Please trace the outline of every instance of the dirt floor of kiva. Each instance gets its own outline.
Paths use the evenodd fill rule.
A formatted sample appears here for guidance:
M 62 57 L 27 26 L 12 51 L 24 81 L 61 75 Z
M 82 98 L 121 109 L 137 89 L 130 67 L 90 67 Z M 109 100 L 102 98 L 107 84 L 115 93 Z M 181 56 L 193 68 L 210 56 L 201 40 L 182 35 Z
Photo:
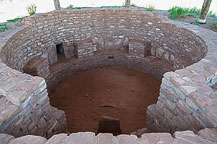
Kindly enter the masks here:
M 121 120 L 120 121 L 121 129 L 122 133 L 129 133 L 136 130 L 146 127 L 146 108 L 150 105 L 156 103 L 158 98 L 161 81 L 152 76 L 148 74 L 134 70 L 129 69 L 107 68 L 101 69 L 96 69 L 80 73 L 76 75 L 70 77 L 66 80 L 61 82 L 50 94 L 51 104 L 59 109 L 64 110 L 66 114 L 67 123 L 69 132 L 82 132 L 86 131 L 97 132 L 98 126 L 98 122 L 101 116 L 107 116 Z

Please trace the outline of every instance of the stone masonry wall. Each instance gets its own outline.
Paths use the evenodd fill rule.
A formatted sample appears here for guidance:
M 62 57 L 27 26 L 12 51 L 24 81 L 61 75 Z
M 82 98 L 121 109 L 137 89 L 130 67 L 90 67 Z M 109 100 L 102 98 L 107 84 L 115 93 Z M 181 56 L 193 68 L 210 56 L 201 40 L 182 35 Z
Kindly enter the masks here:
M 23 72 L 23 65 L 35 57 L 46 55 L 51 63 L 56 62 L 56 44 L 62 43 L 68 47 L 74 48 L 73 46 L 76 41 L 92 40 L 95 51 L 108 50 L 112 49 L 115 50 L 122 50 L 129 40 L 133 39 L 136 40 L 140 40 L 150 42 L 152 46 L 151 53 L 152 55 L 166 60 L 174 64 L 174 68 L 182 68 L 198 61 L 206 54 L 206 47 L 202 39 L 190 31 L 184 29 L 176 26 L 176 25 L 167 23 L 165 19 L 157 18 L 154 14 L 136 9 L 88 9 L 84 10 L 63 10 L 42 14 L 38 14 L 35 16 L 29 17 L 25 19 L 25 27 L 16 32 L 1 48 L 0 54 L 2 61 L 9 66 Z M 74 56 L 74 52 L 70 55 Z
M 31 75 L 24 74 L 8 67 L 4 64 L 0 63 L 0 133 L 5 133 L 10 134 L 17 137 L 29 134 L 33 134 L 42 136 L 46 137 L 50 137 L 54 134 L 62 132 L 66 130 L 66 125 L 65 112 L 58 110 L 50 105 L 45 81 L 43 78 L 30 76 Z
M 98 68 L 108 67 L 121 68 L 128 68 L 133 69 L 144 72 L 144 73 L 148 73 L 154 76 L 159 79 L 161 79 L 164 73 L 173 70 L 173 69 L 172 65 L 168 63 L 164 60 L 162 60 L 153 56 L 145 57 L 146 58 L 132 56 L 125 52 L 121 51 L 106 51 L 95 53 L 94 57 L 88 57 L 80 59 L 76 59 L 76 58 L 68 60 L 64 64 L 64 62 L 59 63 L 50 67 L 51 74 L 50 75 L 47 79 L 48 91 L 50 91 L 57 86 L 59 82 L 64 80 L 68 78 L 70 76 L 76 74 L 80 72 Z
M 217 94 L 213 86 L 216 85 L 217 79 L 216 38 L 217 34 L 191 25 L 170 21 L 166 19 L 158 18 L 155 14 L 136 9 L 88 9 L 84 10 L 64 10 L 41 14 L 26 18 L 24 27 L 9 31 L 6 35 L 0 34 L 0 73 L 0 132 L 8 133 L 17 136 L 28 134 L 38 134 L 49 138 L 53 134 L 66 130 L 65 125 L 65 117 L 64 113 L 50 106 L 46 86 L 44 79 L 38 77 L 34 77 L 21 73 L 25 64 L 34 58 L 42 57 L 48 59 L 51 65 L 57 61 L 56 45 L 62 43 L 67 56 L 69 61 L 59 68 L 50 67 L 51 74 L 47 78 L 52 82 L 56 78 L 61 80 L 71 69 L 77 72 L 85 70 L 89 68 L 110 66 L 117 67 L 125 66 L 131 68 L 149 72 L 154 68 L 155 74 L 157 77 L 169 69 L 165 69 L 161 70 L 159 65 L 156 61 L 161 59 L 173 65 L 173 69 L 181 69 L 174 72 L 170 72 L 165 74 L 161 84 L 160 95 L 157 104 L 149 106 L 147 119 L 148 130 L 160 132 L 173 132 L 177 130 L 184 130 L 189 129 L 196 132 L 205 127 L 217 127 Z M 129 55 L 128 45 L 130 40 L 136 40 L 151 43 L 151 56 L 144 57 Z M 92 50 L 88 51 L 86 46 L 80 50 L 91 54 L 80 59 L 75 57 L 76 55 L 75 43 L 78 41 L 87 41 L 92 41 Z M 110 55 L 110 51 L 121 51 L 121 54 L 114 53 Z M 102 62 L 103 58 L 107 61 Z
M 151 55 L 151 43 L 149 42 L 140 41 L 136 40 L 130 40 L 129 43 L 129 53 L 130 55 L 134 55 L 140 57 L 145 57 L 149 55 Z
M 93 50 L 93 45 L 92 41 L 91 41 L 85 40 L 87 41 L 78 41 L 74 43 L 74 48 L 76 52 L 76 54 L 75 54 L 77 58 L 87 57 L 88 56 L 92 56 L 94 55 Z
M 156 104 L 152 105 L 148 107 L 147 116 L 147 122 L 148 130 L 154 132 L 170 132 L 172 133 L 178 130 L 192 130 L 197 133 L 201 129 L 207 127 L 217 127 L 217 91 L 211 87 L 216 84 L 217 80 L 217 47 L 216 49 L 217 43 L 215 39 L 217 37 L 217 33 L 204 29 L 189 24 L 179 23 L 174 23 L 185 28 L 193 31 L 199 35 L 205 40 L 208 47 L 208 51 L 207 56 L 200 61 L 184 69 L 178 70 L 164 74 L 160 90 L 160 95 Z
M 5 144 L 59 144 L 216 144 L 217 142 L 217 130 L 216 128 L 210 129 L 206 128 L 208 129 L 201 130 L 199 133 L 195 134 L 191 131 L 180 131 L 176 132 L 172 135 L 168 133 L 149 133 L 143 134 L 139 139 L 137 136 L 133 135 L 122 135 L 114 136 L 111 134 L 106 133 L 104 134 L 101 133 L 97 135 L 91 132 L 85 132 L 73 133 L 69 135 L 63 133 L 56 135 L 55 135 L 49 139 L 37 136 L 29 135 L 17 138 L 15 138 L 12 136 L 4 134 L 0 134 L 0 143 Z
M 40 57 L 38 58 L 34 58 L 29 61 L 24 67 L 23 69 L 25 74 L 26 73 L 29 74 L 33 76 L 39 76 L 45 78 L 47 78 L 50 74 L 48 59 Z

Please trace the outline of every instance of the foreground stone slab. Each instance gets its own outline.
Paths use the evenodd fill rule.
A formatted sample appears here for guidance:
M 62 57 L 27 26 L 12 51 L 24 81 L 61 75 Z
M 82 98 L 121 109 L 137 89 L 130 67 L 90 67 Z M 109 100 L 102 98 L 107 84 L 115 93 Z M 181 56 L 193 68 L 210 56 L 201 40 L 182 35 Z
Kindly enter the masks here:
M 14 139 L 14 137 L 10 135 L 4 134 L 0 134 L 0 144 L 8 144 L 9 141 L 13 139 Z
M 24 67 L 23 69 L 25 73 L 29 74 L 33 76 L 39 76 L 45 78 L 50 74 L 49 67 L 49 63 L 47 59 L 45 58 L 40 57 L 38 58 L 34 58 L 27 62 Z
M 22 71 L 25 63 L 35 57 L 50 53 L 50 47 L 53 47 L 56 42 L 65 43 L 73 43 L 76 41 L 91 39 L 93 45 L 98 46 L 96 50 L 101 50 L 113 47 L 117 42 L 118 47 L 122 47 L 122 43 L 125 36 L 130 36 L 129 39 L 135 39 L 148 40 L 152 42 L 151 55 L 163 59 L 173 64 L 174 69 L 181 69 L 174 72 L 175 76 L 171 76 L 172 79 L 165 77 L 162 86 L 160 96 L 156 105 L 156 111 L 151 111 L 147 117 L 150 119 L 149 125 L 154 127 L 153 131 L 167 131 L 174 132 L 178 130 L 190 130 L 197 132 L 203 128 L 210 127 L 217 127 L 217 118 L 216 105 L 211 105 L 216 99 L 216 94 L 215 89 L 210 88 L 216 83 L 217 77 L 216 41 L 217 33 L 192 25 L 159 18 L 155 15 L 142 10 L 134 9 L 96 9 L 90 10 L 64 10 L 28 17 L 24 20 L 25 26 L 21 28 L 8 33 L 6 35 L 0 34 L 0 61 L 17 70 L 13 70 L 4 65 L 0 64 L 0 95 L 6 96 L 8 101 L 16 105 L 23 101 L 25 95 L 21 95 L 23 98 L 13 99 L 16 95 L 10 94 L 8 98 L 6 92 L 12 91 L 16 87 L 21 85 L 26 88 L 30 81 L 24 85 L 19 82 L 29 78 L 22 76 L 16 79 L 18 72 L 11 72 L 18 70 Z M 4 117 L 0 123 L 0 127 L 6 127 L 5 129 L 1 128 L 0 131 L 18 136 L 25 135 L 28 129 L 31 134 L 35 133 L 45 135 L 44 129 L 50 132 L 57 130 L 52 127 L 59 124 L 56 120 L 50 121 L 48 126 L 42 128 L 38 131 L 37 126 L 29 123 L 28 119 L 20 123 L 25 116 L 34 111 L 34 117 L 39 118 L 38 113 L 41 113 L 41 107 L 50 102 L 44 92 L 38 95 L 37 91 L 42 88 L 37 88 L 36 93 L 32 87 L 24 90 L 29 92 L 29 96 L 22 107 L 27 109 L 20 109 L 20 113 L 15 110 L 8 114 L 6 109 L 0 113 L 0 117 Z M 77 48 L 78 57 L 85 57 L 93 56 L 93 46 L 89 43 L 83 44 Z M 212 98 L 205 104 L 200 102 L 205 96 Z M 163 91 L 171 91 L 170 99 L 165 96 Z M 49 57 L 54 57 L 50 64 L 57 60 L 55 54 L 51 53 Z M 19 131 L 19 127 L 12 126 L 19 123 L 25 130 Z M 141 69 L 145 64 L 140 66 L 132 62 L 132 66 L 137 66 L 136 69 Z M 18 118 L 10 123 L 6 120 L 11 120 L 15 116 Z M 50 114 L 44 115 L 41 116 L 51 119 Z M 173 98 L 176 99 L 178 96 L 179 102 L 170 100 Z M 79 67 L 79 64 L 75 65 L 71 65 L 71 67 Z M 177 138 L 184 140 L 186 136 Z M 128 55 L 134 58 L 139 56 Z M 138 61 L 144 60 L 139 57 Z M 102 37 L 102 42 L 99 41 Z M 96 54 L 94 49 L 94 55 Z M 37 107 L 33 106 L 40 105 Z
M 68 136 L 66 135 L 68 134 L 58 134 L 53 136 L 44 144 L 61 144 L 66 142 Z
M 170 144 L 168 143 L 173 143 L 174 139 L 171 135 L 172 134 L 166 133 L 146 133 L 148 134 L 143 134 L 141 138 L 144 139 L 146 139 L 150 144 L 154 143 L 152 144 L 159 143 L 163 143 L 168 144 L 166 143 Z
M 201 130 L 198 134 L 194 134 L 194 132 L 190 131 L 178 131 L 173 134 L 173 138 L 170 133 L 146 133 L 141 136 L 143 137 L 138 138 L 137 136 L 133 135 L 129 135 L 121 134 L 123 135 L 114 136 L 110 133 L 101 133 L 97 135 L 94 134 L 96 133 L 88 132 L 83 132 L 73 133 L 69 135 L 64 133 L 58 134 L 53 136 L 49 139 L 48 140 L 42 137 L 38 136 L 29 135 L 17 138 L 14 139 L 14 137 L 6 134 L 0 134 L 0 144 L 217 144 L 216 139 L 217 141 L 217 128 L 210 128 L 212 129 L 206 128 L 208 129 Z
M 217 128 L 206 128 L 198 132 L 198 135 L 207 140 L 217 143 Z
M 43 144 L 48 141 L 46 140 L 48 139 L 38 136 L 29 135 L 21 137 L 11 140 L 9 143 L 10 144 Z
M 112 134 L 107 133 L 103 134 L 104 133 L 101 133 L 97 135 L 97 144 L 118 144 L 118 140 L 116 136 L 115 138 Z
M 214 143 L 208 140 L 204 139 L 203 138 L 199 136 L 194 134 L 194 132 L 190 131 L 185 131 L 181 132 L 175 132 L 174 135 L 176 139 L 179 139 L 177 140 L 181 143 L 188 143 L 197 144 L 201 143 L 208 144 L 214 144 Z
M 78 133 L 73 133 L 69 135 L 64 144 L 95 144 L 96 142 L 96 138 L 94 133 L 90 132 L 80 132 Z
M 118 136 L 117 136 L 119 144 L 135 144 L 137 141 L 137 136 L 133 135 L 120 135 Z

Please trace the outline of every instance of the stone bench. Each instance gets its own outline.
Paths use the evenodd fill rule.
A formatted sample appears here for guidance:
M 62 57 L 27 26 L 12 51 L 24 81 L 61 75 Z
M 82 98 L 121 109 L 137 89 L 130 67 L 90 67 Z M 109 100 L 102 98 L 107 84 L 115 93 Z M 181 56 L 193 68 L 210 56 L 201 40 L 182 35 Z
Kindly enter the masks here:
M 93 44 L 91 40 L 82 40 L 80 41 L 74 42 L 75 54 L 77 58 L 80 58 L 88 56 L 93 56 Z
M 33 76 L 40 76 L 44 78 L 46 78 L 50 73 L 48 60 L 45 58 L 40 57 L 38 58 L 34 58 L 27 62 L 24 66 L 23 70 L 24 72 Z
M 129 40 L 129 54 L 132 55 L 140 57 L 145 57 L 151 54 L 151 43 L 146 41 L 138 40 Z

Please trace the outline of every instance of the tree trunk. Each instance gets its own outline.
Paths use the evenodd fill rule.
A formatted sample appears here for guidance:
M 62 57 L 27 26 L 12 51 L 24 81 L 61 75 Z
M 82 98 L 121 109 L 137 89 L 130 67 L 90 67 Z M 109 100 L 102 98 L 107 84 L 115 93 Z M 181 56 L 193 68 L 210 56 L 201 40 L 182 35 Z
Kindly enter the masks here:
M 130 0 L 125 0 L 125 7 L 130 8 Z
M 212 0 L 204 0 L 203 7 L 202 5 L 201 13 L 199 18 L 199 22 L 202 23 L 206 23 L 206 18 L 209 11 L 209 10 Z
M 61 9 L 59 0 L 54 0 L 54 5 L 56 10 L 60 10 Z

